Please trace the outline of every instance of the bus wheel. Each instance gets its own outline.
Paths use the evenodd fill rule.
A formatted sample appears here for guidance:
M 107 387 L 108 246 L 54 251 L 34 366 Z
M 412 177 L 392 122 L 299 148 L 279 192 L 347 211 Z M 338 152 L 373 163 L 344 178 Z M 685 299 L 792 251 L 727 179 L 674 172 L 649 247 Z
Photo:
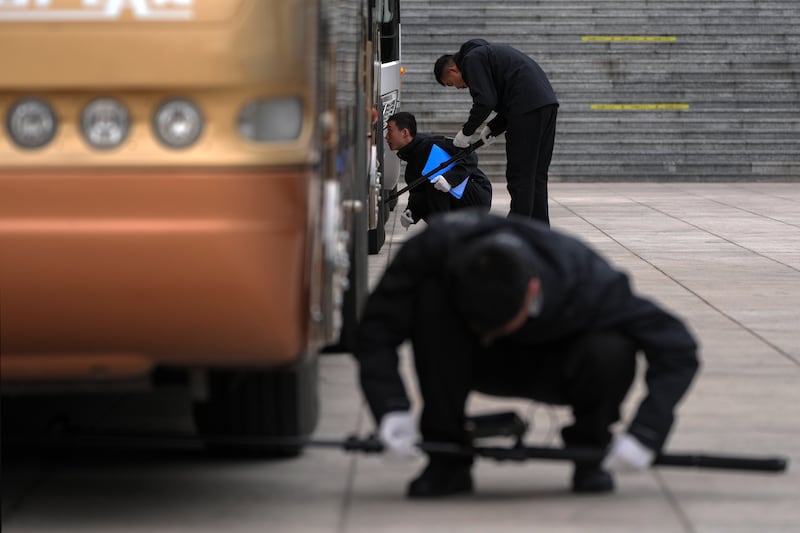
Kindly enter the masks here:
M 383 202 L 382 198 L 380 198 L 377 203 L 377 227 L 368 231 L 368 254 L 375 255 L 379 253 L 386 240 L 385 224 L 389 217 L 389 211 Z
M 194 417 L 197 430 L 207 449 L 213 454 L 229 456 L 291 457 L 299 455 L 303 448 L 301 440 L 311 434 L 316 426 L 318 414 L 317 359 L 314 355 L 293 368 L 269 371 L 257 370 L 215 370 L 209 372 L 207 398 L 194 404 Z M 274 438 L 275 442 L 247 442 L 248 437 L 254 440 Z M 242 437 L 242 442 L 236 442 L 236 437 Z
M 394 211 L 395 207 L 396 207 L 399 199 L 395 196 L 391 201 L 386 202 L 385 207 L 385 220 L 388 220 L 390 211 Z M 397 184 L 391 189 L 384 189 L 384 198 L 387 198 L 397 193 Z

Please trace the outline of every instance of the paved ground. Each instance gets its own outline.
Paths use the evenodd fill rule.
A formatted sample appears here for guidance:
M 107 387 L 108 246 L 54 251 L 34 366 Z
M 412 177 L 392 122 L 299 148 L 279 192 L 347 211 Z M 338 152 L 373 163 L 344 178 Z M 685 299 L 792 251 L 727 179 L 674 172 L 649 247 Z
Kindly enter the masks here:
M 424 463 L 388 463 L 380 458 L 314 448 L 296 460 L 272 462 L 246 461 L 210 461 L 198 453 L 137 451 L 67 452 L 37 457 L 31 464 L 3 463 L 3 531 L 114 532 L 174 531 L 387 533 L 413 531 L 452 532 L 800 532 L 800 239 L 800 184 L 551 184 L 552 226 L 584 238 L 632 276 L 636 287 L 686 318 L 702 343 L 703 370 L 679 412 L 679 420 L 668 445 L 668 450 L 786 456 L 792 461 L 787 473 L 772 475 L 662 468 L 618 479 L 618 491 L 612 495 L 578 497 L 568 493 L 569 464 L 552 462 L 502 463 L 483 461 L 476 466 L 476 495 L 437 502 L 412 502 L 402 499 L 406 483 Z M 324 356 L 321 375 L 323 416 L 317 435 L 326 437 L 373 429 L 355 384 L 355 366 L 347 354 Z M 510 406 L 534 420 L 530 443 L 557 444 L 557 428 L 569 418 L 564 410 L 475 396 L 469 406 L 474 412 Z M 409 233 L 390 220 L 388 244 L 370 260 L 373 282 Z M 509 201 L 503 189 L 497 188 L 494 209 L 504 215 Z M 642 393 L 638 387 L 627 406 L 628 413 Z M 161 403 L 153 416 L 167 416 Z M 404 370 L 409 372 L 406 348 Z
M 781 454 L 791 459 L 789 472 L 778 476 L 662 468 L 644 475 L 620 477 L 616 496 L 574 497 L 565 492 L 570 468 L 564 464 L 529 463 L 521 465 L 484 462 L 476 470 L 477 495 L 444 504 L 405 504 L 402 511 L 375 499 L 385 499 L 393 481 L 398 498 L 409 472 L 404 467 L 384 473 L 364 459 L 356 470 L 351 516 L 352 526 L 380 518 L 369 509 L 385 511 L 392 517 L 415 516 L 409 526 L 393 519 L 382 528 L 394 531 L 424 529 L 462 531 L 800 531 L 800 315 L 800 184 L 570 184 L 552 183 L 550 190 L 552 226 L 584 239 L 632 276 L 636 289 L 651 296 L 686 319 L 702 343 L 703 371 L 679 411 L 679 420 L 667 447 L 672 450 L 764 455 Z M 550 443 L 567 412 L 533 407 L 535 430 L 528 440 Z M 386 248 L 371 262 L 376 277 L 408 234 L 398 224 Z M 501 214 L 507 213 L 508 197 L 502 185 L 495 184 L 494 209 Z M 628 411 L 639 401 L 641 389 L 629 398 Z M 487 398 L 475 398 L 474 409 L 483 411 Z M 521 413 L 527 413 L 530 406 L 518 404 Z

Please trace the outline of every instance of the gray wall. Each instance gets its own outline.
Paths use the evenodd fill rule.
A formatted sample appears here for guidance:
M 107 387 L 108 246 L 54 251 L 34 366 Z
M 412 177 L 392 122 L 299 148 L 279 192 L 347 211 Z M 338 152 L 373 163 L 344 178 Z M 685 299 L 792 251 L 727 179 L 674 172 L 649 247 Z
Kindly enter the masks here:
M 454 135 L 466 118 L 471 101 L 468 93 L 438 86 L 431 71 L 437 56 L 455 52 L 463 41 L 477 37 L 517 47 L 532 56 L 548 74 L 561 103 L 556 144 L 550 175 L 552 181 L 671 181 L 800 180 L 800 0 L 747 1 L 743 0 L 694 1 L 680 0 L 513 1 L 465 0 L 446 2 L 432 0 L 402 0 L 404 78 L 402 108 L 417 115 L 421 130 Z M 480 151 L 481 167 L 496 181 L 504 181 L 504 145 L 499 142 Z M 687 104 L 686 110 L 592 110 L 592 104 Z M 675 37 L 674 42 L 590 42 L 584 36 L 648 36 Z

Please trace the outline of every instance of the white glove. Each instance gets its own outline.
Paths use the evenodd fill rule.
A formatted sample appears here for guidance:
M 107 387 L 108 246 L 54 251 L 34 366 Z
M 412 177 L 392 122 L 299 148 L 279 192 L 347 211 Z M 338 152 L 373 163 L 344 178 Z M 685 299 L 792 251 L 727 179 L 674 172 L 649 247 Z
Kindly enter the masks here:
M 436 189 L 442 192 L 447 193 L 451 190 L 451 185 L 447 181 L 442 175 L 438 175 L 430 181 Z
M 408 230 L 409 226 L 415 223 L 413 217 L 412 211 L 408 208 L 400 215 L 400 222 L 403 228 Z
M 490 145 L 496 141 L 497 137 L 493 135 L 490 126 L 484 126 L 480 133 L 480 138 L 483 142 L 485 147 L 486 146 Z
M 407 411 L 396 411 L 385 414 L 380 423 L 378 434 L 380 441 L 384 444 L 385 452 L 389 458 L 404 459 L 411 459 L 416 457 L 421 453 L 416 445 L 419 439 L 419 437 L 416 427 L 416 422 L 412 414 Z
M 458 130 L 460 131 L 455 135 L 453 142 L 454 146 L 458 148 L 465 148 L 469 147 L 470 143 L 470 137 L 465 135 L 462 130 Z
M 641 443 L 638 439 L 627 433 L 623 433 L 614 436 L 612 443 L 602 464 L 604 469 L 614 472 L 639 472 L 648 468 L 652 463 L 655 458 L 655 452 Z

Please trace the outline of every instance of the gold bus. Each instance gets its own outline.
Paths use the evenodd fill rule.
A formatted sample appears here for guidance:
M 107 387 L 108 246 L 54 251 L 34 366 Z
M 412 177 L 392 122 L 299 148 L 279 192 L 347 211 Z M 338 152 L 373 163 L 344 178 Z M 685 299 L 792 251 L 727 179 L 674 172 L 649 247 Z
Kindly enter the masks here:
M 201 435 L 256 436 L 308 435 L 317 421 L 316 356 L 325 345 L 346 345 L 366 293 L 368 236 L 378 230 L 381 191 L 380 56 L 382 29 L 397 31 L 382 46 L 400 45 L 397 0 L 0 0 L 0 185 L 0 364 L 4 396 L 38 391 L 112 389 L 133 385 L 158 386 L 160 375 L 179 376 L 193 392 L 196 425 Z

